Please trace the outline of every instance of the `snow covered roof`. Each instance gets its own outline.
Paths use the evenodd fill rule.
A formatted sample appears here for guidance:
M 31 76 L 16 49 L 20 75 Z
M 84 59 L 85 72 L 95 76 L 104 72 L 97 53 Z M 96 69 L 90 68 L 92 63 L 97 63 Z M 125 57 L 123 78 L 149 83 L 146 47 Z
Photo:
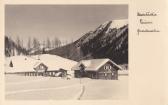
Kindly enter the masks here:
M 40 54 L 42 55 L 37 55 L 29 57 L 27 56 L 15 56 L 6 58 L 5 63 L 5 72 L 11 72 L 9 73 L 16 72 L 32 72 L 36 70 L 34 70 L 35 66 L 38 66 L 38 64 L 42 63 L 48 67 L 48 70 L 58 70 L 60 69 L 71 70 L 72 67 L 77 64 L 77 62 L 72 60 L 67 59 L 56 55 L 44 54 Z M 9 67 L 9 65 L 12 60 L 13 67 Z M 40 58 L 39 60 L 37 59 Z
M 34 68 L 35 68 L 41 64 L 43 62 L 36 62 L 33 67 Z
M 38 56 L 39 56 L 41 62 L 43 62 L 48 68 L 48 70 L 59 70 L 60 69 L 71 70 L 72 67 L 77 64 L 77 62 L 72 60 L 61 57 L 56 55 L 46 54 L 42 54 L 40 55 L 33 56 L 34 59 L 38 59 Z
M 33 68 L 35 69 L 37 67 L 42 64 L 44 66 L 48 68 L 43 62 L 37 62 L 35 63 Z
M 122 70 L 118 71 L 118 74 L 123 75 L 128 75 L 129 73 L 129 71 L 127 70 Z
M 115 65 L 118 69 L 122 69 L 122 67 L 121 67 L 114 62 L 107 58 L 103 59 L 98 59 L 84 60 L 81 61 L 71 69 L 74 70 L 79 70 L 79 67 L 82 63 L 85 67 L 85 70 L 89 70 L 87 71 L 92 70 L 96 71 L 97 70 L 105 64 L 105 63 L 110 62 Z

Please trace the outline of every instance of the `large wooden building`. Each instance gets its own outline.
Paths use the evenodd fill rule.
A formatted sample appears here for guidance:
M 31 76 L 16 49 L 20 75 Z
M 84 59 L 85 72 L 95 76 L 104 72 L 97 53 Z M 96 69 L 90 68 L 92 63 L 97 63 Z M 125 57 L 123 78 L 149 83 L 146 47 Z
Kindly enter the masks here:
M 74 70 L 74 74 L 75 72 L 74 76 L 77 78 L 84 77 L 88 77 L 94 79 L 108 79 L 117 80 L 118 78 L 118 70 L 123 68 L 121 68 L 121 67 L 109 59 L 93 59 L 89 60 L 83 60 L 81 61 L 71 69 Z
M 64 77 L 67 75 L 67 71 L 69 71 L 61 68 L 59 68 L 58 69 L 57 64 L 54 68 L 53 65 L 51 69 L 51 65 L 48 65 L 48 66 L 41 62 L 38 63 L 37 62 L 35 66 L 34 64 L 34 71 L 35 69 L 36 73 L 41 74 L 44 76 L 60 77 Z

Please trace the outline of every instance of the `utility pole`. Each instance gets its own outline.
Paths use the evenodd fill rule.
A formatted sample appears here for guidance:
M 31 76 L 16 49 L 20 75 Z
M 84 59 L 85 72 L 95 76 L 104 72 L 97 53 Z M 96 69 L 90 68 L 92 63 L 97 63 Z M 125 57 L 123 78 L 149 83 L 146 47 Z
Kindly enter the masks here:
M 80 69 L 80 84 L 82 84 L 82 79 L 83 75 L 85 72 L 85 68 L 84 64 L 81 63 L 79 67 Z

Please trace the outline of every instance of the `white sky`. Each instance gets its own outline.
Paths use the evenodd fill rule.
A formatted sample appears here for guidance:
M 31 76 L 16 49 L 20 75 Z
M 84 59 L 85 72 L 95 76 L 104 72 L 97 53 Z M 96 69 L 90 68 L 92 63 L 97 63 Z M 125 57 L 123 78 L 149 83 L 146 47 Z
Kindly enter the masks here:
M 117 19 L 128 19 L 128 5 L 6 5 L 5 10 L 5 35 L 15 38 L 18 36 L 24 40 L 25 43 L 29 37 L 35 37 L 39 39 L 40 41 L 45 40 L 47 36 L 48 37 L 52 40 L 55 36 L 62 40 L 66 40 L 68 41 L 75 40 L 82 36 L 83 34 L 95 29 L 96 28 L 101 24 L 107 21 Z

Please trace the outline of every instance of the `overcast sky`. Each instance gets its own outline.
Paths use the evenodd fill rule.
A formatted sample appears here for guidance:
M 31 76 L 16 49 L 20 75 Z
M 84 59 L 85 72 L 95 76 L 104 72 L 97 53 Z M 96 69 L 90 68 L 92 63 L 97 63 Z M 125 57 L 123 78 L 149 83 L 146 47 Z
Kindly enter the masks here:
M 40 41 L 45 40 L 47 36 L 51 39 L 55 37 L 55 36 L 62 40 L 75 40 L 80 37 L 85 33 L 89 31 L 93 30 L 99 26 L 101 24 L 107 21 L 117 19 L 128 19 L 128 5 L 6 5 L 5 12 L 5 34 L 10 37 L 15 38 L 18 36 L 24 40 L 27 40 L 29 36 L 30 37 L 35 37 L 39 39 Z

